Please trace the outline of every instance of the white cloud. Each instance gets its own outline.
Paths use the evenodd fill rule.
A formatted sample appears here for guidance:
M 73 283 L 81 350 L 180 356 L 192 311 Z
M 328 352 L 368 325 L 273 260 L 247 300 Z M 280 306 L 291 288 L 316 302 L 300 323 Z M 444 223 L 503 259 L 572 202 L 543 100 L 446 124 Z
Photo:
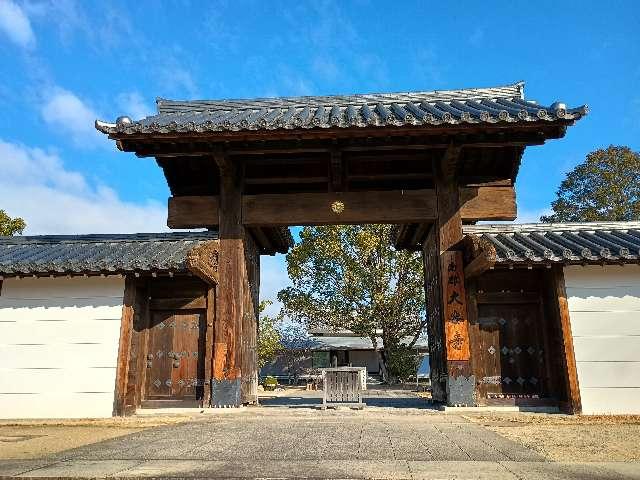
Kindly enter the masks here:
M 11 0 L 0 0 L 0 30 L 4 32 L 12 42 L 23 48 L 29 49 L 35 47 L 36 43 L 36 38 L 32 29 L 30 21 L 24 11 L 16 4 Z
M 90 2 L 79 0 L 26 0 L 22 8 L 34 24 L 46 24 L 48 28 L 56 30 L 62 46 L 69 47 L 81 37 L 84 45 L 97 51 L 107 51 L 111 52 L 120 47 L 126 46 L 126 49 L 121 49 L 120 54 L 126 56 L 138 48 L 141 35 L 140 31 L 135 29 L 127 10 L 113 2 Z
M 138 120 L 153 114 L 155 113 L 153 108 L 146 104 L 139 92 L 128 92 L 118 95 L 117 100 L 119 107 L 123 113 L 123 114 L 128 116 L 134 120 Z
M 104 185 L 94 185 L 81 173 L 66 168 L 62 159 L 55 153 L 10 142 L 0 139 L 0 191 L 4 194 L 0 207 L 10 215 L 24 218 L 27 223 L 26 235 L 44 234 L 125 233 L 166 231 L 166 205 L 152 201 L 137 203 L 122 200 L 114 190 Z M 273 316 L 277 315 L 282 305 L 276 301 L 277 293 L 290 284 L 283 255 L 261 257 L 261 275 L 260 298 L 273 300 L 274 304 L 266 311 Z
M 104 185 L 92 185 L 81 173 L 66 169 L 63 162 L 58 155 L 38 148 L 30 148 L 23 145 L 6 142 L 0 139 L 0 190 L 3 194 L 1 207 L 10 215 L 23 217 L 28 224 L 24 234 L 126 233 L 164 231 L 166 227 L 166 206 L 157 202 L 134 203 L 122 200 L 114 190 Z
M 94 110 L 92 109 L 75 94 L 69 91 L 59 88 L 54 88 L 48 94 L 41 109 L 41 114 L 46 123 L 57 130 L 64 132 L 70 135 L 73 142 L 80 146 L 90 146 L 105 142 L 104 138 L 95 130 L 94 125 L 95 121 L 98 116 Z
M 198 86 L 190 70 L 183 66 L 181 62 L 172 57 L 167 57 L 159 66 L 157 73 L 158 83 L 160 90 L 167 92 L 173 96 L 183 98 L 188 98 L 192 99 L 200 96 Z
M 82 175 L 76 172 L 70 172 L 65 170 L 59 157 L 55 155 L 46 153 L 40 149 L 28 149 L 23 146 L 0 141 L 0 166 L 3 173 L 3 180 L 19 186 L 27 184 L 45 185 L 52 188 L 64 190 L 84 191 L 88 188 Z

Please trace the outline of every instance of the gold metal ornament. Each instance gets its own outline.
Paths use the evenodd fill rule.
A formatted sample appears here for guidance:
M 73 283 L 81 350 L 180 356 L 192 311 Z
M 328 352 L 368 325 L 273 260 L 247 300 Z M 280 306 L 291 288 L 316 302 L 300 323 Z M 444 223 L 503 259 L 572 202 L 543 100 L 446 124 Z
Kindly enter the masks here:
M 340 201 L 334 201 L 331 205 L 331 210 L 336 214 L 340 214 L 344 211 L 345 207 L 344 203 Z

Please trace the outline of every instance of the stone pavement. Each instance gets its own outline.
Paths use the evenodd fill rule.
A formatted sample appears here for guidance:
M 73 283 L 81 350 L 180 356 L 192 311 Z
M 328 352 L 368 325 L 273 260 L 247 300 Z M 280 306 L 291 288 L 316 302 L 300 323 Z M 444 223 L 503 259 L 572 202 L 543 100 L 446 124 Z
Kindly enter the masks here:
M 540 455 L 459 416 L 417 409 L 371 408 L 364 411 L 269 408 L 254 408 L 204 416 L 185 423 L 158 427 L 60 453 L 44 459 L 0 461 L 0 475 L 30 477 L 115 477 L 312 478 L 360 478 L 427 479 L 456 478 L 527 479 L 531 478 L 586 479 L 640 478 L 640 465 L 631 463 L 587 464 L 546 462 Z

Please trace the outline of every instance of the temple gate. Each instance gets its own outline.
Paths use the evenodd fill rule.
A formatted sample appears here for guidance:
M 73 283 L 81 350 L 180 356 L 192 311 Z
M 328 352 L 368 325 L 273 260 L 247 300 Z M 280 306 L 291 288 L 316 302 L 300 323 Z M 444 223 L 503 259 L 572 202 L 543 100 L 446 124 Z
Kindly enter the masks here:
M 96 128 L 114 140 L 120 150 L 142 157 L 154 157 L 165 174 L 171 193 L 168 204 L 168 225 L 172 228 L 204 227 L 219 230 L 217 293 L 213 333 L 211 400 L 213 406 L 235 405 L 252 401 L 255 394 L 258 273 L 251 260 L 258 255 L 287 251 L 291 242 L 286 226 L 306 225 L 380 223 L 398 224 L 395 247 L 419 249 L 423 252 L 428 315 L 430 319 L 428 328 L 434 399 L 454 405 L 475 405 L 480 387 L 474 374 L 469 321 L 468 289 L 470 279 L 486 271 L 491 263 L 491 250 L 464 237 L 463 225 L 485 220 L 515 220 L 516 208 L 514 185 L 525 147 L 564 137 L 567 128 L 587 113 L 586 107 L 572 109 L 559 102 L 544 107 L 525 99 L 523 83 L 503 87 L 412 93 L 233 100 L 174 101 L 158 99 L 158 114 L 136 121 L 121 116 L 115 123 L 96 122 Z

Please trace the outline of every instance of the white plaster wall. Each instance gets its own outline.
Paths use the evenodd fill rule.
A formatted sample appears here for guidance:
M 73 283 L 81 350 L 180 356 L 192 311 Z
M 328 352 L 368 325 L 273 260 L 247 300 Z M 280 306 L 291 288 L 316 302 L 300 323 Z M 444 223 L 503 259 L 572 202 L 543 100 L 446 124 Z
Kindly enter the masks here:
M 0 295 L 0 418 L 62 418 L 111 417 L 113 410 L 115 377 L 124 287 L 124 278 L 113 276 L 105 277 L 5 278 Z
M 349 352 L 349 359 L 351 364 L 355 367 L 366 367 L 368 373 L 378 374 L 379 370 L 378 353 L 372 350 L 353 350 Z
M 627 265 L 623 266 L 572 266 L 565 268 L 565 278 L 583 413 L 588 414 L 640 414 L 640 265 Z

